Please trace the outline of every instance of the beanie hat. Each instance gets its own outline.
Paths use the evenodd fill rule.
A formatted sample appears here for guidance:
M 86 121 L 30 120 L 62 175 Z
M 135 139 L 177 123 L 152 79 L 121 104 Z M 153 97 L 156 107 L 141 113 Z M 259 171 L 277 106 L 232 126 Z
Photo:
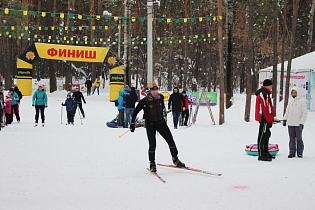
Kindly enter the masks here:
M 157 85 L 155 84 L 157 83 L 152 83 L 149 85 L 149 89 L 152 90 L 158 90 L 159 89 Z
M 15 90 L 13 89 L 15 88 L 10 88 L 9 90 L 10 92 Z
M 181 94 L 185 93 L 186 95 L 186 91 L 185 90 L 181 92 L 183 93 Z
M 43 88 L 43 85 L 39 84 L 38 87 L 39 88 Z
M 269 79 L 265 79 L 263 82 L 263 86 L 268 86 L 273 85 L 272 81 Z
M 67 97 L 70 96 L 71 98 L 71 93 L 69 93 L 68 92 Z

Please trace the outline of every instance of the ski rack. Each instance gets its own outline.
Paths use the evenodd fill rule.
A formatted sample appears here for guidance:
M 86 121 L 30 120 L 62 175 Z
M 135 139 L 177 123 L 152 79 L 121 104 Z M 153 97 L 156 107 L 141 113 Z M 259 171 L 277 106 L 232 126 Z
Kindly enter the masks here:
M 203 88 L 197 104 L 197 106 L 193 117 L 192 124 L 195 124 L 196 120 L 200 105 L 202 99 L 203 97 L 206 102 L 206 103 L 208 110 L 209 113 L 212 121 L 214 126 L 215 124 L 215 122 L 211 108 L 208 98 L 205 92 L 205 88 Z

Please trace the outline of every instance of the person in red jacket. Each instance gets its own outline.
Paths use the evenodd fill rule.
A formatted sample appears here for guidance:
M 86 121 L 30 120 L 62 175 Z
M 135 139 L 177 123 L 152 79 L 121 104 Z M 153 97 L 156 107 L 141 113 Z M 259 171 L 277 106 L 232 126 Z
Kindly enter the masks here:
M 258 149 L 259 155 L 258 160 L 263 161 L 272 161 L 273 157 L 269 154 L 268 150 L 269 140 L 271 133 L 270 128 L 271 128 L 274 121 L 274 111 L 271 98 L 270 96 L 272 88 L 272 81 L 269 79 L 265 79 L 262 87 L 256 91 L 256 99 L 255 116 L 255 120 L 259 122 L 260 124 L 259 128 L 258 143 Z
M 188 97 L 185 90 L 181 92 L 183 93 L 182 94 L 184 98 L 185 102 L 185 109 L 183 109 L 183 102 L 181 103 L 182 111 L 182 119 L 181 126 L 187 126 L 187 124 L 189 116 L 189 103 L 191 103 L 191 101 L 189 101 Z

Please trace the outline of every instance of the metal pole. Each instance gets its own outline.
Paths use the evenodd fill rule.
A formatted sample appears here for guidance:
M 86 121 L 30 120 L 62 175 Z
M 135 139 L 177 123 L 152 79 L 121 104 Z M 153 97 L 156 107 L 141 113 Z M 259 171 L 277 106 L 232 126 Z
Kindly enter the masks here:
M 153 1 L 147 1 L 147 11 L 148 15 L 147 22 L 147 42 L 148 40 L 147 49 L 147 69 L 148 67 L 147 81 L 148 87 L 153 81 L 153 56 L 152 33 L 152 27 L 153 9 L 153 5 L 154 5 Z

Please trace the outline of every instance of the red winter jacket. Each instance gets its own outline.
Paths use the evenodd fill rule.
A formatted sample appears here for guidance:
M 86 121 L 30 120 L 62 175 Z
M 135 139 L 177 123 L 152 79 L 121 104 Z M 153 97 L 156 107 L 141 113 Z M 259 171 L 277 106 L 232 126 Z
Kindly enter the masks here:
M 191 101 L 189 101 L 187 94 L 185 97 L 184 95 L 185 105 L 185 109 L 188 109 L 189 107 L 189 103 L 191 103 Z M 183 102 L 181 102 L 181 107 L 183 111 Z
M 273 123 L 274 121 L 274 112 L 272 102 L 270 95 L 271 93 L 267 88 L 263 87 L 262 87 L 256 91 L 256 99 L 255 116 L 255 120 L 259 122 L 262 122 L 262 116 L 264 116 L 264 117 L 268 123 Z

